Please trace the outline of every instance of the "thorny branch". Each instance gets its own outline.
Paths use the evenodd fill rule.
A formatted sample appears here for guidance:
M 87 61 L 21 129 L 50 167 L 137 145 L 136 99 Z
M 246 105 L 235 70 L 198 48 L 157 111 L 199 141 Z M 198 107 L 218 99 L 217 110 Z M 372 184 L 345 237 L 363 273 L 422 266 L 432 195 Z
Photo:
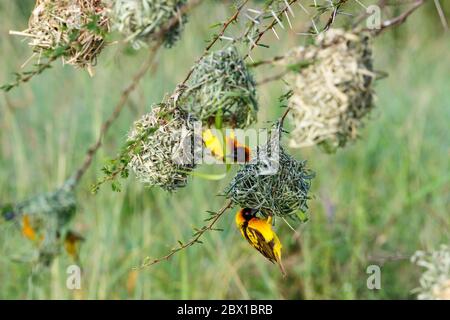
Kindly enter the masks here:
M 422 5 L 424 4 L 426 0 L 416 0 L 412 6 L 407 10 L 398 16 L 389 20 L 386 20 L 382 23 L 380 28 L 374 31 L 373 29 L 364 29 L 363 31 L 373 32 L 373 35 L 376 36 L 380 35 L 385 29 L 392 27 L 397 26 L 404 23 L 411 14 Z M 277 62 L 286 58 L 286 56 L 277 56 L 268 60 L 258 61 L 248 65 L 254 68 L 258 67 L 262 65 L 273 64 Z M 278 74 L 264 78 L 258 81 L 256 85 L 263 85 L 280 79 L 289 72 L 286 70 Z M 385 0 L 381 0 L 379 5 L 386 6 Z M 337 4 L 337 6 L 346 2 L 344 2 Z M 323 30 L 329 29 L 329 26 L 327 27 Z M 356 23 L 355 28 L 356 30 Z
M 21 83 L 25 83 L 31 80 L 33 77 L 42 73 L 47 69 L 51 68 L 52 63 L 58 58 L 62 55 L 52 54 L 47 60 L 45 63 L 39 63 L 35 65 L 35 69 L 21 73 L 15 73 L 16 78 L 14 82 L 6 84 L 0 86 L 0 90 L 5 90 L 3 91 L 8 92 L 14 88 L 19 86 Z
M 191 239 L 186 243 L 179 242 L 179 246 L 173 249 L 167 254 L 159 258 L 152 260 L 148 257 L 139 268 L 145 268 L 169 259 L 176 253 L 189 247 L 197 243 L 201 243 L 200 239 L 207 231 L 218 230 L 213 227 L 222 216 L 232 205 L 229 200 L 222 209 L 212 215 L 209 219 L 209 223 L 196 231 Z M 121 99 L 113 114 L 105 123 L 102 129 L 99 139 L 95 145 L 89 149 L 84 165 L 79 171 L 82 174 L 86 169 L 83 172 L 83 167 L 89 167 L 92 157 L 101 145 L 101 140 L 111 124 L 117 117 L 123 107 L 120 102 L 127 100 L 129 94 L 126 89 L 124 92 L 125 98 Z M 245 0 L 237 9 L 235 13 L 224 23 L 220 32 L 214 36 L 214 37 L 205 49 L 202 55 L 197 60 L 197 62 L 206 56 L 217 41 L 222 37 L 229 26 L 237 20 L 248 0 Z M 289 10 L 289 6 L 298 0 L 291 0 L 288 4 L 266 28 L 258 34 L 251 46 L 249 52 L 258 45 L 264 34 L 278 24 L 283 14 Z M 411 13 L 421 5 L 426 0 L 418 0 L 414 6 L 399 17 L 384 22 L 380 30 L 403 23 Z M 339 9 L 347 0 L 341 0 L 334 8 L 332 13 L 323 31 L 327 31 L 334 22 Z M 188 81 L 194 70 L 196 64 L 194 64 L 181 84 L 182 86 Z M 281 127 L 290 110 L 290 107 L 287 107 L 280 119 Z M 254 66 L 256 66 L 267 63 L 255 63 Z M 280 60 L 282 58 L 278 57 L 272 61 Z M 281 76 L 277 76 L 276 79 L 281 78 Z M 244 58 L 249 57 L 248 53 Z M 131 92 L 135 87 L 131 87 Z
M 181 85 L 185 85 L 191 76 L 198 62 L 206 56 L 214 45 L 224 34 L 227 29 L 232 23 L 236 21 L 244 7 L 248 2 L 250 0 L 246 0 L 240 5 L 239 5 L 235 13 L 224 23 L 222 28 L 220 32 L 214 36 L 210 43 L 208 44 L 203 53 L 197 60 L 194 64 L 189 71 L 187 75 L 181 84 Z
M 349 0 L 340 0 L 337 4 L 332 7 L 334 7 L 330 16 L 323 30 L 323 31 L 327 31 L 331 26 L 334 22 L 339 9 L 341 9 L 339 8 Z
M 284 71 L 279 73 L 272 76 L 267 77 L 257 82 L 256 85 L 259 86 L 272 82 L 278 80 L 282 78 L 288 73 L 289 73 L 289 70 L 284 70 Z
M 207 231 L 220 230 L 213 227 L 225 212 L 232 206 L 232 202 L 228 201 L 219 211 L 212 214 L 207 220 L 211 222 L 199 229 L 195 230 L 196 231 L 191 239 L 187 243 L 183 243 L 179 240 L 179 246 L 173 249 L 166 255 L 156 259 L 152 260 L 150 258 L 146 258 L 146 259 L 140 267 L 140 269 L 145 268 L 169 259 L 175 254 L 180 251 L 189 247 L 197 243 L 202 243 L 200 239 Z
M 155 39 L 157 39 L 150 49 L 149 56 L 138 71 L 134 76 L 131 82 L 123 91 L 118 102 L 109 118 L 103 123 L 97 140 L 88 150 L 82 165 L 76 172 L 74 176 L 75 182 L 74 186 L 77 185 L 81 178 L 91 165 L 93 158 L 102 145 L 103 139 L 106 134 L 113 123 L 119 116 L 127 102 L 130 95 L 136 88 L 141 80 L 150 68 L 152 65 L 158 50 L 162 46 L 164 36 L 173 26 L 177 24 L 179 18 L 175 16 L 155 35 Z M 186 13 L 201 3 L 202 0 L 192 0 L 182 7 L 180 10 L 181 15 Z
M 139 267 L 142 269 L 169 259 L 176 253 L 189 247 L 197 243 L 201 243 L 200 238 L 208 231 L 217 230 L 213 228 L 215 224 L 228 209 L 232 206 L 232 202 L 228 201 L 222 209 L 212 215 L 209 219 L 211 222 L 207 225 L 197 230 L 192 239 L 186 243 L 179 242 L 179 246 L 173 249 L 166 255 L 153 260 L 148 259 Z M 229 25 L 235 21 L 248 1 L 249 0 L 245 0 L 237 9 L 235 13 L 224 23 L 220 32 L 213 39 L 206 48 L 204 52 L 197 62 L 207 55 L 209 51 L 225 32 Z M 296 2 L 298 0 L 291 0 L 289 4 L 280 12 L 277 18 L 273 20 L 271 24 L 258 34 L 256 41 L 254 41 L 253 45 L 250 49 L 250 51 L 256 46 L 266 32 L 274 27 L 280 20 L 282 14 L 288 10 L 290 5 Z M 182 86 L 188 81 L 194 70 L 196 63 L 195 63 L 188 73 L 181 85 Z M 290 108 L 287 108 L 281 120 L 281 124 L 284 120 Z M 248 57 L 248 53 L 244 58 L 244 59 Z
M 296 2 L 298 1 L 296 0 L 290 0 L 288 4 L 281 10 L 277 16 L 277 18 L 272 21 L 268 26 L 257 35 L 256 39 L 252 41 L 252 44 L 249 51 L 253 50 L 253 48 L 257 46 L 266 32 L 272 29 L 279 23 L 280 19 L 282 19 L 282 15 L 289 10 L 290 6 Z M 249 56 L 249 52 L 244 56 L 244 60 Z
M 156 55 L 158 49 L 162 43 L 162 41 L 160 41 L 152 46 L 150 50 L 149 55 L 147 59 L 142 65 L 138 72 L 134 76 L 130 84 L 123 90 L 119 100 L 112 113 L 106 121 L 102 124 L 99 135 L 96 142 L 89 148 L 87 152 L 84 160 L 80 168 L 76 172 L 74 176 L 75 186 L 79 182 L 83 175 L 87 170 L 89 168 L 96 153 L 102 145 L 103 139 L 106 134 L 113 123 L 119 116 L 125 105 L 131 93 L 135 90 L 138 85 L 140 81 L 150 68 L 152 65 Z
M 384 21 L 379 29 L 374 32 L 375 37 L 376 36 L 380 34 L 385 30 L 390 27 L 396 26 L 404 23 L 411 14 L 417 9 L 424 4 L 426 0 L 417 0 L 411 7 L 400 15 L 392 19 Z M 370 31 L 372 30 L 367 30 Z

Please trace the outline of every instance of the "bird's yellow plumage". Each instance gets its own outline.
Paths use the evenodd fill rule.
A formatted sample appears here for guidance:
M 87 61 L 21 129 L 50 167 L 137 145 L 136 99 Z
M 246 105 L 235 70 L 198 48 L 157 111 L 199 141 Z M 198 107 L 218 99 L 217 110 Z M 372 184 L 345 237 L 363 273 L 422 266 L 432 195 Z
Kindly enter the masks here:
M 210 150 L 212 155 L 223 162 L 227 162 L 227 159 L 230 157 L 232 162 L 248 162 L 250 158 L 250 149 L 246 146 L 239 143 L 235 135 L 234 131 L 231 131 L 225 139 L 225 148 L 224 145 L 224 141 L 212 133 L 211 129 L 206 129 L 208 130 L 203 131 L 202 136 L 203 141 L 206 147 Z
M 73 231 L 68 231 L 64 240 L 64 245 L 66 252 L 76 261 L 80 260 L 79 259 L 79 243 L 85 239 L 82 236 L 77 233 Z
M 35 241 L 37 237 L 34 229 L 31 224 L 30 219 L 28 215 L 24 214 L 22 218 L 22 234 L 28 239 L 32 241 Z
M 282 246 L 278 237 L 272 229 L 271 220 L 271 216 L 267 219 L 263 219 L 256 217 L 257 210 L 245 208 L 238 211 L 235 218 L 236 223 L 242 235 L 251 245 L 272 262 L 278 264 L 283 274 L 286 275 L 284 268 L 281 261 L 281 252 Z

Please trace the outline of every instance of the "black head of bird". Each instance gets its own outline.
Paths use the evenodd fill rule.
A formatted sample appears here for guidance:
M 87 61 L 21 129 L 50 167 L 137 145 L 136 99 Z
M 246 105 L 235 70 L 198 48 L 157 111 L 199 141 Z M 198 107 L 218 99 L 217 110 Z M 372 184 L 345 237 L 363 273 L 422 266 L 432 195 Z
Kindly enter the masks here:
M 258 210 L 250 208 L 243 208 L 242 211 L 242 217 L 247 221 L 248 221 L 255 217 Z
M 7 221 L 14 219 L 15 215 L 13 206 L 10 204 L 5 205 L 0 207 L 1 218 L 2 218 Z

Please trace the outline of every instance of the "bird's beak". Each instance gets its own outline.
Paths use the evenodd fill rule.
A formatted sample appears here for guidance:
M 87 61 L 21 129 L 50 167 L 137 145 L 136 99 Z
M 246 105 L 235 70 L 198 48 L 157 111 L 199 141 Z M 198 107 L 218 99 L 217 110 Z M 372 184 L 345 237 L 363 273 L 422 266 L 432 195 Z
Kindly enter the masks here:
M 252 216 L 255 216 L 256 214 L 259 210 L 257 209 L 251 209 L 251 212 Z

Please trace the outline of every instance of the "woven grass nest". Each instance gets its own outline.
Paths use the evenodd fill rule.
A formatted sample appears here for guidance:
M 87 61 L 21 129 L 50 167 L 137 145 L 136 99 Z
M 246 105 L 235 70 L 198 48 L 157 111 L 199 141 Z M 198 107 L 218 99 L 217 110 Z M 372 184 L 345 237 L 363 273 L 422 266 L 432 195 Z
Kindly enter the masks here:
M 131 155 L 131 160 L 128 164 L 134 172 L 137 178 L 142 182 L 150 186 L 158 186 L 168 191 L 173 191 L 186 185 L 190 173 L 195 167 L 193 154 L 194 147 L 198 141 L 201 145 L 201 137 L 194 139 L 194 123 L 196 119 L 189 114 L 177 108 L 173 109 L 169 108 L 168 104 L 163 103 L 153 106 L 151 112 L 145 115 L 139 120 L 135 122 L 132 129 L 129 134 L 128 142 L 139 141 L 138 151 Z
M 33 241 L 35 246 L 36 261 L 45 265 L 49 265 L 53 258 L 59 254 L 62 246 L 61 241 L 67 230 L 67 226 L 74 216 L 76 211 L 76 200 L 72 182 L 71 179 L 60 188 L 55 191 L 38 195 L 27 200 L 16 204 L 3 207 L 1 211 L 4 219 L 15 221 L 20 227 L 24 236 Z
M 259 209 L 263 216 L 275 215 L 281 217 L 290 217 L 294 219 L 298 219 L 298 211 L 305 213 L 307 209 L 307 202 L 310 198 L 308 195 L 314 173 L 306 168 L 306 161 L 298 161 L 288 154 L 278 143 L 274 143 L 275 139 L 270 139 L 271 142 L 257 148 L 256 153 L 250 162 L 241 166 L 236 175 L 225 190 L 225 196 L 232 201 L 233 204 L 238 206 Z M 279 154 L 279 159 L 274 155 Z
M 421 300 L 450 300 L 450 247 L 447 245 L 441 245 L 439 249 L 431 252 L 417 251 L 411 259 L 413 263 L 425 269 L 420 278 L 420 287 L 414 290 L 418 294 L 417 298 Z
M 41 54 L 46 52 L 56 54 L 61 50 L 63 51 L 62 56 L 64 63 L 70 64 L 82 68 L 90 68 L 95 65 L 98 54 L 101 52 L 105 45 L 105 36 L 109 31 L 109 22 L 103 2 L 99 0 L 37 0 L 36 5 L 29 20 L 29 24 L 28 29 L 21 33 L 30 39 L 29 44 L 35 52 Z
M 185 93 L 187 110 L 201 120 L 204 124 L 209 126 L 216 123 L 218 118 L 222 124 L 232 128 L 244 128 L 256 121 L 258 106 L 256 96 L 255 81 L 235 47 L 229 47 L 229 48 L 211 53 L 199 61 L 194 70 L 187 84 L 188 88 Z
M 333 151 L 346 145 L 347 141 L 355 139 L 358 134 L 358 130 L 363 124 L 363 120 L 373 108 L 373 95 L 372 86 L 375 76 L 372 66 L 372 57 L 371 38 L 365 33 L 358 33 L 346 32 L 340 29 L 331 29 L 317 37 L 315 45 L 301 47 L 291 51 L 286 62 L 293 66 L 297 63 L 298 71 L 289 73 L 288 82 L 294 92 L 289 102 L 291 109 L 290 118 L 294 127 L 289 144 L 292 148 L 300 148 L 316 145 L 320 145 L 328 151 Z
M 110 15 L 112 22 L 112 29 L 118 31 L 126 37 L 126 41 L 129 41 L 136 50 L 146 45 L 153 40 L 155 35 L 164 28 L 174 18 L 178 18 L 178 22 L 174 24 L 164 36 L 164 43 L 167 47 L 171 47 L 178 39 L 183 29 L 183 26 L 186 21 L 186 16 L 182 16 L 179 11 L 180 7 L 186 3 L 186 0 L 109 0 L 111 3 Z

